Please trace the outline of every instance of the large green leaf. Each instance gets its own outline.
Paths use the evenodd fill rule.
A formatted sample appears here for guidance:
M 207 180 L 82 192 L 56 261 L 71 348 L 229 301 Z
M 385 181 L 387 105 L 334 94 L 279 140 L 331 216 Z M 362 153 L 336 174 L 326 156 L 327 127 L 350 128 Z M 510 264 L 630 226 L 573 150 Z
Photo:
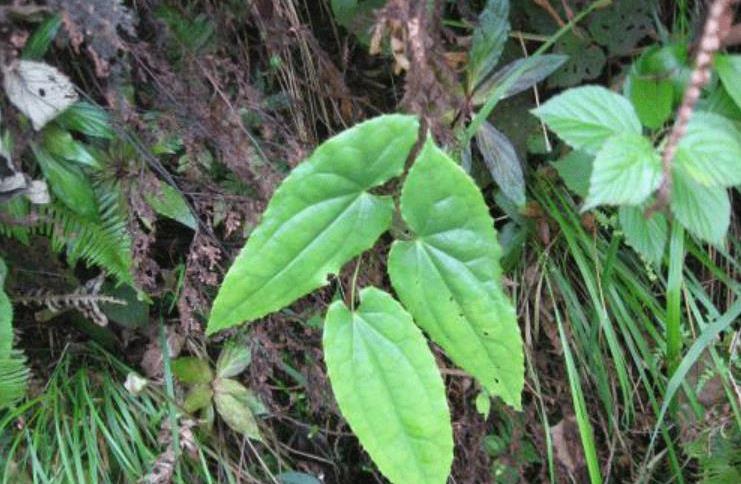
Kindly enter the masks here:
M 717 55 L 715 59 L 715 66 L 722 83 L 727 91 L 734 100 L 737 106 L 741 107 L 741 55 Z
M 397 241 L 392 245 L 388 267 L 392 283 L 401 300 L 421 326 L 435 342 L 441 345 L 453 361 L 477 378 L 491 394 L 501 396 L 505 402 L 519 409 L 524 372 L 522 343 L 514 309 L 501 288 L 500 249 L 491 217 L 481 194 L 469 176 L 429 140 L 410 171 L 403 188 L 401 198 L 401 213 L 415 237 L 410 241 Z
M 698 183 L 678 165 L 673 171 L 672 181 L 671 210 L 676 218 L 688 231 L 701 239 L 719 246 L 728 229 L 730 222 L 730 201 L 726 189 L 718 187 L 704 187 Z
M 479 23 L 474 32 L 468 66 L 468 72 L 469 92 L 490 73 L 492 69 L 498 62 L 510 31 L 509 16 L 509 0 L 488 0 L 483 10 L 479 16 Z
M 668 237 L 668 224 L 666 219 L 662 213 L 655 213 L 648 219 L 645 217 L 643 207 L 639 206 L 621 206 L 619 212 L 619 218 L 621 227 L 626 239 L 627 243 L 646 259 L 657 265 L 659 265 L 664 254 Z
M 679 166 L 698 183 L 704 186 L 728 187 L 741 184 L 741 133 L 731 121 L 717 114 L 698 112 L 693 115 L 677 148 L 675 163 Z
M 625 98 L 601 86 L 585 86 L 568 90 L 552 98 L 537 109 L 533 110 L 534 114 L 547 124 L 549 128 L 573 147 L 593 154 L 597 152 L 608 138 L 618 133 L 641 133 L 641 124 L 630 102 Z
M 77 166 L 55 158 L 42 148 L 32 144 L 32 149 L 46 179 L 51 187 L 53 193 L 70 209 L 90 221 L 98 220 L 98 203 L 93 188 L 84 172 Z
M 283 307 L 326 283 L 328 275 L 339 271 L 344 263 L 371 247 L 378 237 L 390 227 L 394 203 L 390 198 L 370 194 L 368 190 L 403 172 L 404 163 L 417 137 L 418 123 L 415 117 L 404 115 L 386 115 L 360 124 L 332 138 L 321 145 L 307 161 L 297 167 L 284 181 L 275 193 L 260 223 L 228 272 L 214 304 L 207 330 L 211 333 L 247 321 L 251 321 Z
M 622 133 L 608 139 L 595 157 L 593 168 L 590 179 L 589 193 L 584 206 L 584 210 L 603 204 L 622 205 L 620 204 L 635 205 L 642 203 L 659 185 L 661 174 L 661 159 L 648 139 L 639 134 L 631 133 Z
M 452 432 L 443 383 L 433 357 L 421 332 L 400 304 L 388 294 L 376 288 L 365 288 L 360 293 L 361 304 L 353 313 L 340 301 L 333 303 L 327 312 L 323 340 L 326 365 L 334 393 L 340 409 L 363 446 L 384 475 L 392 482 L 408 484 L 446 483 L 453 456 Z

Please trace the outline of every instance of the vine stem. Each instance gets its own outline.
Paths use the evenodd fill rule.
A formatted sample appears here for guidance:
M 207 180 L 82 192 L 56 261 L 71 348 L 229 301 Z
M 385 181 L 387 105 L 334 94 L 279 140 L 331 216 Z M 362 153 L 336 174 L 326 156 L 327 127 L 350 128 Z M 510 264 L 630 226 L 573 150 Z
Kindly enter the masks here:
M 702 88 L 710 81 L 710 69 L 715 52 L 720 48 L 731 28 L 732 16 L 730 10 L 732 4 L 739 0 L 715 0 L 711 6 L 704 27 L 695 58 L 695 66 L 690 79 L 690 84 L 685 91 L 673 126 L 662 154 L 662 178 L 658 189 L 656 202 L 646 210 L 646 217 L 650 217 L 655 212 L 664 209 L 670 200 L 672 186 L 672 166 L 678 145 L 685 133 L 688 125 L 700 96 Z

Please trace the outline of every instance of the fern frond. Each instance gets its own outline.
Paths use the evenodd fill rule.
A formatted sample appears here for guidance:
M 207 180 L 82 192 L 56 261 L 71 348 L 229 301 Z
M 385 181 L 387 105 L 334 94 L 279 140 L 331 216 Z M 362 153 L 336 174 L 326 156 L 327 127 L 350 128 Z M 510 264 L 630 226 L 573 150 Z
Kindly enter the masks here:
M 0 409 L 4 408 L 14 403 L 24 396 L 26 389 L 29 373 L 29 369 L 26 365 L 26 360 L 22 352 L 15 350 L 11 350 L 9 354 L 4 357 L 0 357 Z
M 131 247 L 131 239 L 127 229 L 125 211 L 118 188 L 112 184 L 102 184 L 96 187 L 96 194 L 100 209 L 99 221 L 91 221 L 72 211 L 59 202 L 41 208 L 40 218 L 46 221 L 37 228 L 38 232 L 50 238 L 53 250 L 62 252 L 65 248 L 69 264 L 74 265 L 78 260 L 83 260 L 89 265 L 95 265 L 104 269 L 120 282 L 133 284 L 131 269 L 133 265 Z

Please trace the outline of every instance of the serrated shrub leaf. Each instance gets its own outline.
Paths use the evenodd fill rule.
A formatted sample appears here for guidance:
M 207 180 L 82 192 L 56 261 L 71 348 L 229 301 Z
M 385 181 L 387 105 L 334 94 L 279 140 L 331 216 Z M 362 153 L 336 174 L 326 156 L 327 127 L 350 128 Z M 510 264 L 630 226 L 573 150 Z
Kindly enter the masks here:
M 393 204 L 391 198 L 372 195 L 367 191 L 402 173 L 406 158 L 417 138 L 418 123 L 415 117 L 404 115 L 386 115 L 364 122 L 326 141 L 285 179 L 273 196 L 262 219 L 228 272 L 215 300 L 207 330 L 209 334 L 245 321 L 251 321 L 283 307 L 326 283 L 328 274 L 337 273 L 344 263 L 371 247 L 380 235 L 388 229 L 392 220 Z
M 560 159 L 552 163 L 568 188 L 573 192 L 583 198 L 587 197 L 589 190 L 589 181 L 593 168 L 594 160 L 594 156 L 584 152 L 576 150 L 573 150 Z
M 584 205 L 583 211 L 602 204 L 620 205 L 622 204 L 635 205 L 642 203 L 659 185 L 661 176 L 661 159 L 649 140 L 639 134 L 631 133 L 622 133 L 609 138 L 596 155 L 590 179 L 589 193 Z
M 705 112 L 698 112 L 693 114 L 683 136 L 678 144 L 675 161 L 692 179 L 703 186 L 714 187 L 728 187 L 741 184 L 741 133 L 731 121 L 719 115 Z
M 393 287 L 418 324 L 437 343 L 442 346 L 453 361 L 478 379 L 490 394 L 502 397 L 505 402 L 516 408 L 520 407 L 520 396 L 524 382 L 524 361 L 521 338 L 514 309 L 501 287 L 500 249 L 491 217 L 483 197 L 471 178 L 432 142 L 428 140 L 408 175 L 401 194 L 401 214 L 414 235 L 413 241 L 395 241 L 390 252 L 388 267 Z
M 483 122 L 476 134 L 476 139 L 478 146 L 488 170 L 497 185 L 507 197 L 518 206 L 524 205 L 526 201 L 524 176 L 521 165 L 514 147 L 507 137 L 488 122 Z
M 468 72 L 469 88 L 472 88 L 487 76 L 491 70 L 498 62 L 509 34 L 510 27 L 509 18 L 509 0 L 488 0 L 478 19 L 479 23 L 474 31 L 468 66 Z
M 728 194 L 725 188 L 715 187 L 704 187 L 698 183 L 679 166 L 675 166 L 672 177 L 671 210 L 676 219 L 692 234 L 705 241 L 718 245 L 720 244 L 728 229 L 730 222 L 730 202 Z
M 647 260 L 659 266 L 663 256 L 668 238 L 668 222 L 662 213 L 654 213 L 647 219 L 644 214 L 644 207 L 638 206 L 622 206 L 619 210 L 619 222 L 627 243 Z
M 391 482 L 407 484 L 446 483 L 453 457 L 453 445 L 451 424 L 443 383 L 433 356 L 421 332 L 414 324 L 409 314 L 388 294 L 376 288 L 365 288 L 360 293 L 361 305 L 352 313 L 341 300 L 333 303 L 328 311 L 325 323 L 323 340 L 326 364 L 333 391 L 340 409 L 363 446 L 381 471 Z
M 532 112 L 546 123 L 551 130 L 574 148 L 594 154 L 599 150 L 607 139 L 616 134 L 623 133 L 641 134 L 641 124 L 630 102 L 625 98 L 601 86 L 585 86 L 568 90 L 552 98 Z
M 719 76 L 723 85 L 738 107 L 741 107 L 741 55 L 717 55 L 715 58 L 715 66 Z

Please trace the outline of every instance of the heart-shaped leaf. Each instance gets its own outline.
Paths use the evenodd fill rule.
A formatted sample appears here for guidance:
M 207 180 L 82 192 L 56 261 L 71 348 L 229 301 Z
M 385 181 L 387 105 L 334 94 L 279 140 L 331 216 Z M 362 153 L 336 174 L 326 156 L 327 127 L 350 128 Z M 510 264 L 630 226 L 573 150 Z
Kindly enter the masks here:
M 500 396 L 507 404 L 520 408 L 520 396 L 524 382 L 524 360 L 521 339 L 514 309 L 502 289 L 499 259 L 501 250 L 487 205 L 472 179 L 444 153 L 428 140 L 410 171 L 402 190 L 401 211 L 404 219 L 414 235 L 413 241 L 395 241 L 390 252 L 388 268 L 392 283 L 398 295 L 417 323 L 437 343 L 442 346 L 453 361 L 478 379 L 490 394 Z
M 339 272 L 343 264 L 372 246 L 380 235 L 388 229 L 392 220 L 393 203 L 390 197 L 372 195 L 369 190 L 400 174 L 409 153 L 417 138 L 418 123 L 415 117 L 404 115 L 386 115 L 362 123 L 330 139 L 321 145 L 308 160 L 300 165 L 285 179 L 272 198 L 262 220 L 229 270 L 214 303 L 207 329 L 209 334 L 245 321 L 251 321 L 286 306 L 298 298 L 327 283 L 327 275 Z
M 360 293 L 361 305 L 353 312 L 340 300 L 330 306 L 326 317 L 323 340 L 327 370 L 338 405 L 353 431 L 383 474 L 393 483 L 446 483 L 453 457 L 452 431 L 443 383 L 433 357 L 421 332 L 414 324 L 408 313 L 388 294 L 376 288 L 365 288 Z

